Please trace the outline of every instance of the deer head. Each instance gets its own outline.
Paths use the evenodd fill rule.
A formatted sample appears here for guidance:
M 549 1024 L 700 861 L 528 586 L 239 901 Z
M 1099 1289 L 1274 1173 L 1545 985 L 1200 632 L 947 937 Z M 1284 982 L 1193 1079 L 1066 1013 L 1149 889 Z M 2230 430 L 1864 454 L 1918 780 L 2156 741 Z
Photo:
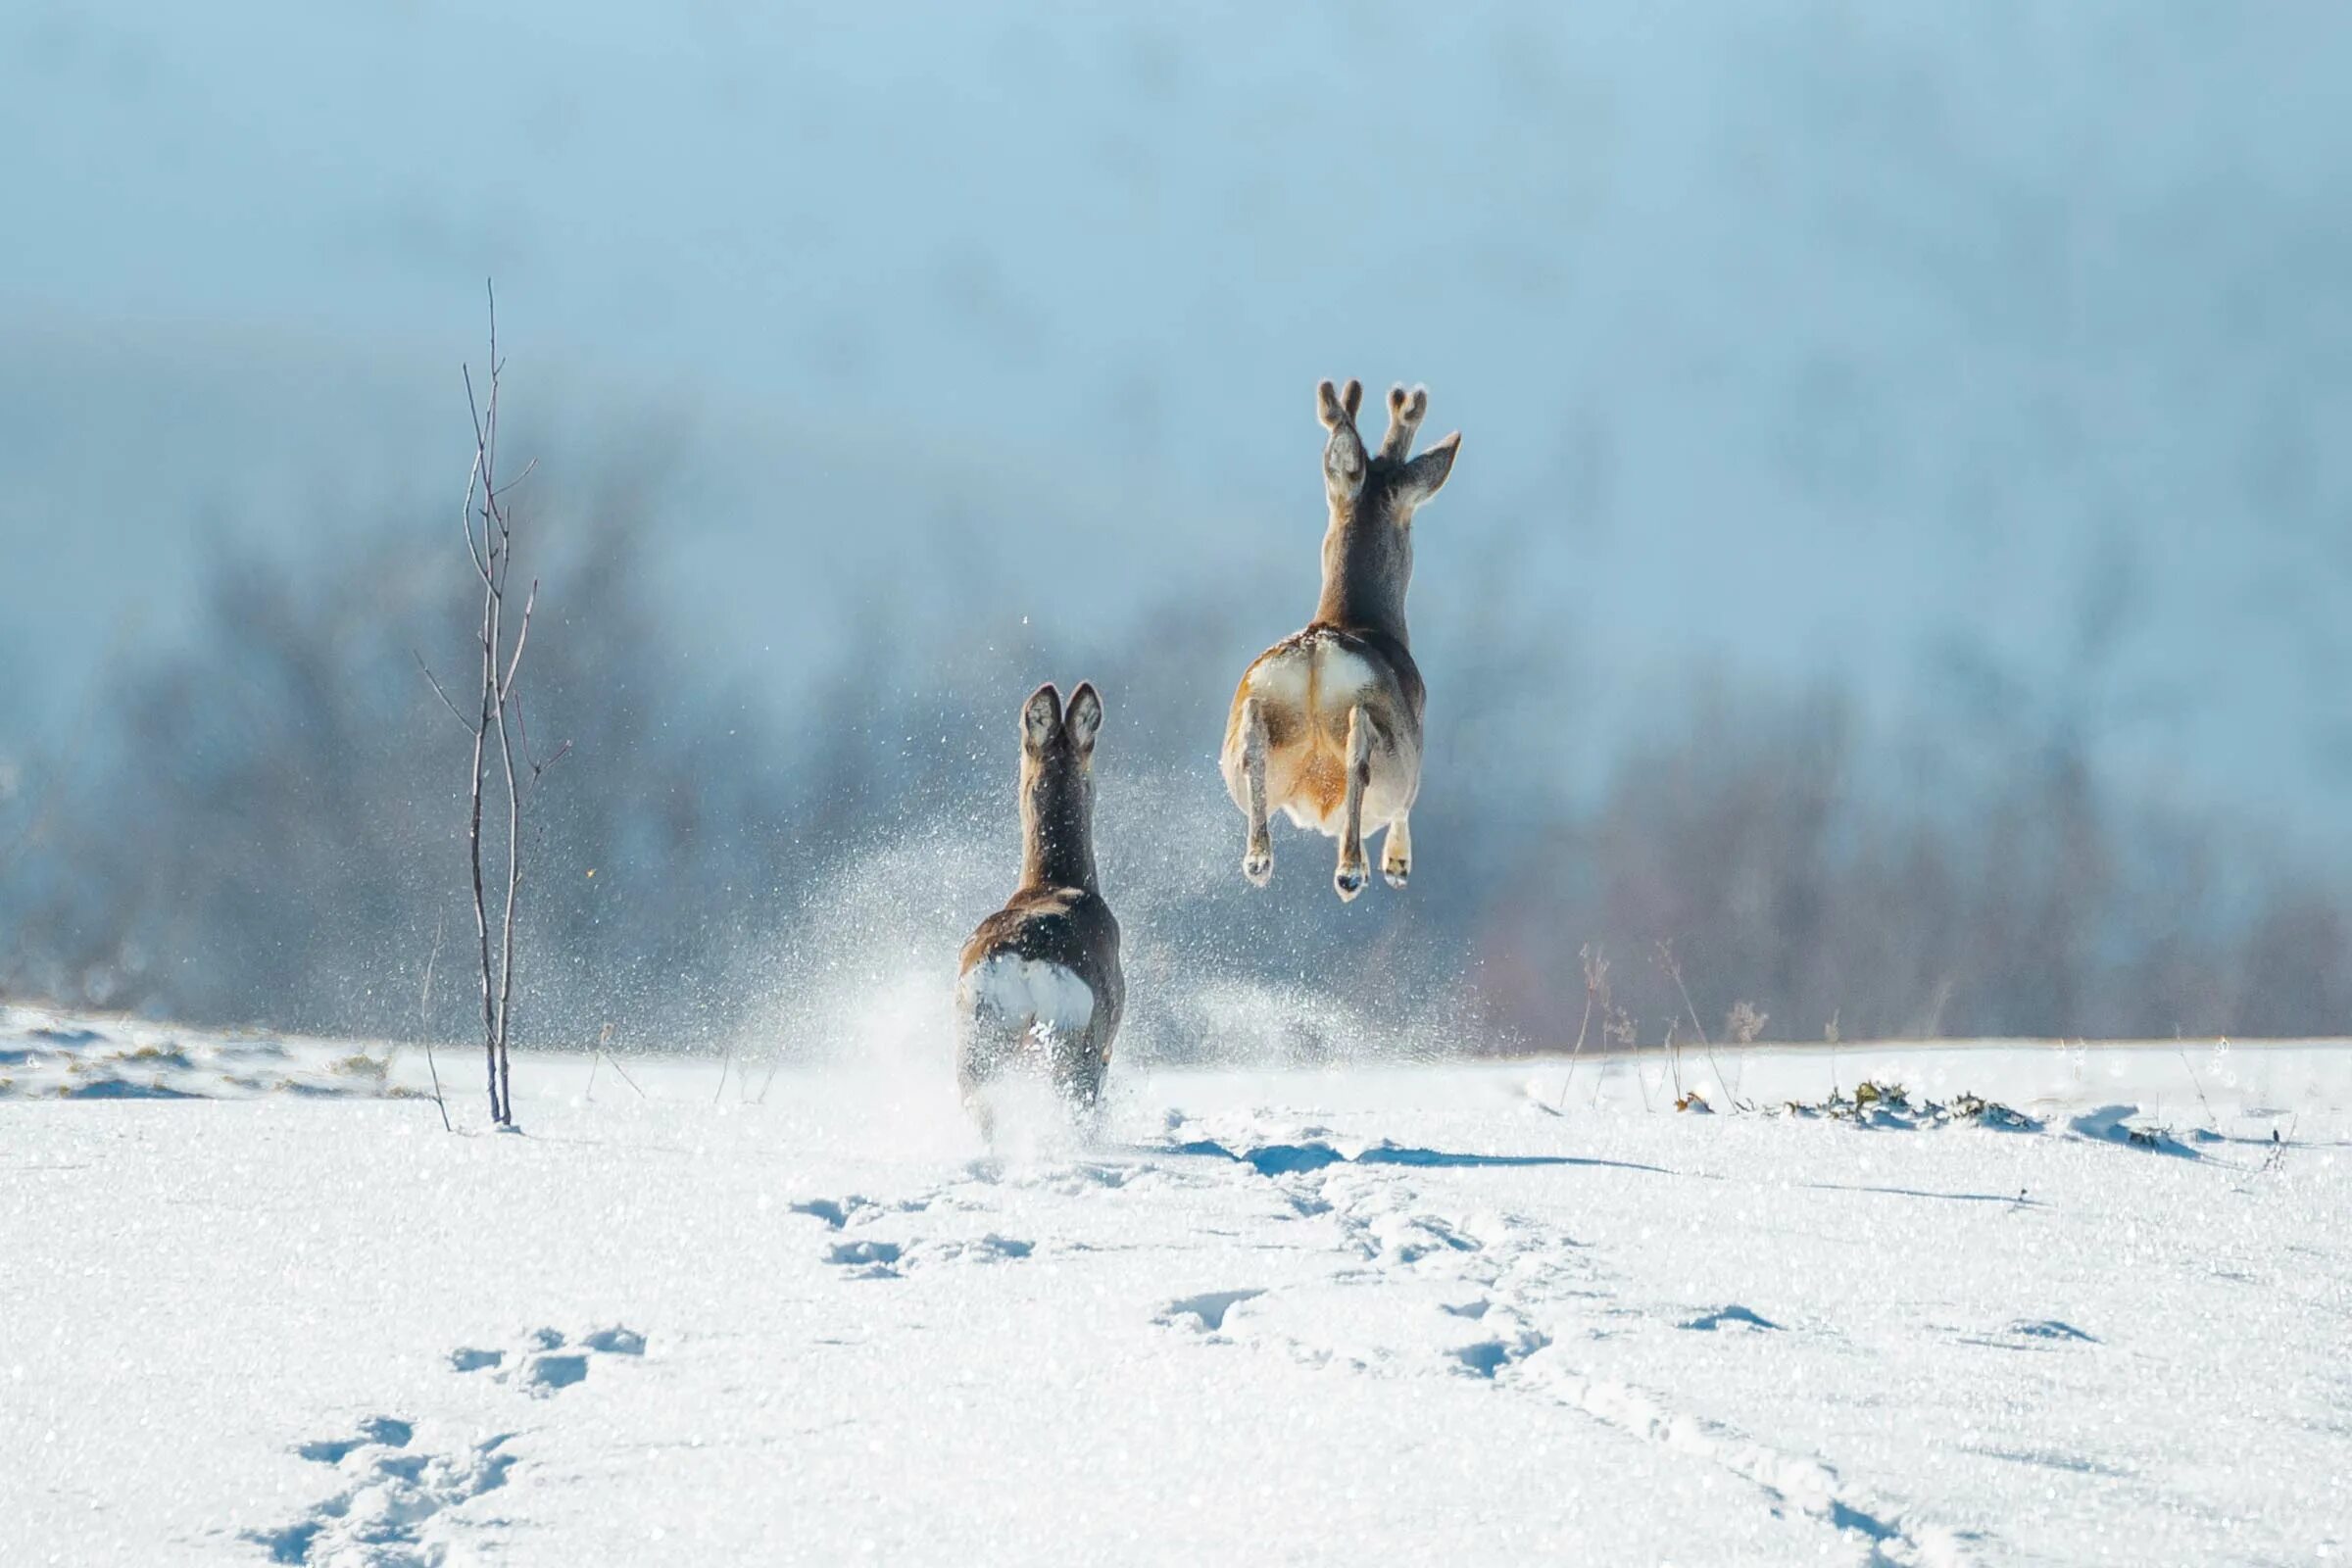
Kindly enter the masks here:
M 1070 886 L 1095 891 L 1097 884 L 1092 828 L 1094 788 L 1090 764 L 1103 713 L 1100 696 L 1090 682 L 1083 682 L 1073 691 L 1065 710 L 1054 684 L 1041 685 L 1027 700 L 1021 711 L 1022 754 L 1020 780 L 1024 886 Z
M 1323 549 L 1323 592 L 1317 621 L 1377 629 L 1405 640 L 1404 600 L 1412 565 L 1411 524 L 1415 512 L 1446 482 L 1461 438 L 1451 433 L 1416 457 L 1407 456 L 1428 408 L 1426 388 L 1394 386 L 1388 396 L 1389 425 L 1378 451 L 1368 455 L 1354 423 L 1362 399 L 1361 382 L 1351 378 L 1340 389 L 1327 379 L 1317 385 L 1317 417 L 1329 433 L 1322 461 L 1330 515 Z

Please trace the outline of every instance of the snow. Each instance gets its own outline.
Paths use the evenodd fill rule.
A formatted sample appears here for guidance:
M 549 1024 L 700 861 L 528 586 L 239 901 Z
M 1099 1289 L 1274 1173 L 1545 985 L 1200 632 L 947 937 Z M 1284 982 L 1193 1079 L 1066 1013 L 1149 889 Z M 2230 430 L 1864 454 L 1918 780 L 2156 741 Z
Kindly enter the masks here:
M 880 1068 L 652 1059 L 517 1059 L 518 1137 L 484 1131 L 475 1056 L 440 1053 L 458 1134 L 413 1094 L 428 1077 L 416 1050 L 192 1031 L 0 1009 L 0 1502 L 11 1563 L 1352 1562 L 1914 1562 L 2322 1561 L 2351 1552 L 2352 1382 L 2340 1352 L 2352 1304 L 2352 1051 L 2342 1046 L 1881 1046 L 1686 1054 L 1679 1071 L 1717 1113 L 1677 1114 L 1664 1059 L 1115 1070 L 1103 1139 L 1000 1164 L 957 1113 L 946 1055 Z M 201 1098 L 106 1099 L 108 1084 Z M 1961 1097 L 2012 1106 L 2021 1129 Z

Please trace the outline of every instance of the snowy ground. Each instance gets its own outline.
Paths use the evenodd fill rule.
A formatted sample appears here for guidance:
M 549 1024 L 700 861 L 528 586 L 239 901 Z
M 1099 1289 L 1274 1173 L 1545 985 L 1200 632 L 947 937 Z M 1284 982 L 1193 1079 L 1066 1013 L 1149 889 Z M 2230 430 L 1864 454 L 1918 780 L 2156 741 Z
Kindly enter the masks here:
M 442 1055 L 461 1130 L 445 1134 L 431 1102 L 381 1097 L 425 1081 L 418 1054 L 0 1012 L 0 1561 L 21 1563 L 1288 1562 L 2281 1562 L 2352 1555 L 2352 1051 L 2343 1047 L 1886 1048 L 1744 1053 L 1682 1064 L 1719 1113 L 1675 1113 L 1663 1062 L 1126 1072 L 1103 1142 L 990 1162 L 951 1105 L 944 1069 L 729 1071 L 712 1062 L 518 1060 L 519 1138 L 482 1134 L 475 1060 Z M 1868 1080 L 1908 1090 L 1848 1119 L 1765 1109 Z M 1958 1096 L 1998 1100 L 2036 1124 L 2004 1131 Z

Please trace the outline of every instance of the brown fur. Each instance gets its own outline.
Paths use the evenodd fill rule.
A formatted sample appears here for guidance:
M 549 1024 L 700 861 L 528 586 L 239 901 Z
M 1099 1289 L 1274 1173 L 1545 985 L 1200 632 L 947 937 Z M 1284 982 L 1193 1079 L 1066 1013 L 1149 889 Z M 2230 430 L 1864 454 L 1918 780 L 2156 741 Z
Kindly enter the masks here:
M 1352 379 L 1343 389 L 1326 380 L 1317 387 L 1317 416 L 1328 431 L 1323 463 L 1329 516 L 1322 551 L 1322 588 L 1314 617 L 1305 629 L 1265 652 L 1245 671 L 1230 710 L 1221 762 L 1228 789 L 1250 824 L 1244 874 L 1261 886 L 1271 873 L 1271 847 L 1265 820 L 1277 809 L 1341 841 L 1335 883 L 1344 899 L 1352 898 L 1364 882 L 1363 822 L 1389 829 L 1383 869 L 1397 887 L 1409 876 L 1409 810 L 1418 789 L 1425 690 L 1409 650 L 1403 608 L 1412 565 L 1411 524 L 1416 512 L 1446 481 L 1459 445 L 1457 432 L 1413 458 L 1406 456 L 1428 407 L 1425 389 L 1394 387 L 1388 397 L 1390 423 L 1378 451 L 1368 453 L 1354 425 L 1362 385 Z
M 963 1096 L 987 1127 L 987 1110 L 976 1099 L 981 1087 L 1026 1048 L 1035 1019 L 1000 1016 L 970 996 L 962 981 L 991 957 L 1006 956 L 1055 965 L 1081 980 L 1093 997 L 1093 1012 L 1083 1035 L 1050 1040 L 1052 1081 L 1075 1106 L 1090 1110 L 1096 1104 L 1123 1011 L 1124 988 L 1118 924 L 1101 894 L 1093 847 L 1093 753 L 1102 711 L 1093 685 L 1083 682 L 1072 694 L 1066 714 L 1052 684 L 1040 687 L 1023 706 L 1020 781 L 1023 856 L 1020 883 L 1003 908 L 985 919 L 960 951 L 957 998 L 958 1078 Z

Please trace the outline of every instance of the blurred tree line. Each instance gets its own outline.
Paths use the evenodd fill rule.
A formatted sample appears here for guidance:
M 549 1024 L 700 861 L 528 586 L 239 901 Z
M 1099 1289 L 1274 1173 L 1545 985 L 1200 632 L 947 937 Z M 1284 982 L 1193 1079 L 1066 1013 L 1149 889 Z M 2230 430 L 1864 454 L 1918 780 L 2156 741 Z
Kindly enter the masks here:
M 2115 617 L 2087 602 L 2082 666 L 2051 703 L 1953 698 L 1947 723 L 1888 742 L 1837 690 L 1775 691 L 1698 680 L 1620 747 L 1596 805 L 1515 757 L 1530 724 L 1571 727 L 1541 686 L 1539 653 L 1493 633 L 1433 678 L 1433 754 L 1415 833 L 1425 875 L 1344 908 L 1330 896 L 1328 843 L 1281 833 L 1275 889 L 1255 896 L 1239 879 L 1240 826 L 1213 770 L 1232 676 L 1284 627 L 1239 626 L 1191 601 L 1146 616 L 1113 646 L 1072 647 L 1014 624 L 931 647 L 876 594 L 868 632 L 782 695 L 730 686 L 679 653 L 638 509 L 624 489 L 537 532 L 524 564 L 546 579 L 523 700 L 534 748 L 573 750 L 541 783 L 527 822 L 519 1041 L 694 1049 L 828 1032 L 903 979 L 918 1015 L 967 926 L 1003 896 L 1017 862 L 1011 714 L 1038 679 L 1096 678 L 1108 702 L 1100 826 L 1106 880 L 1129 932 L 1140 1051 L 1171 1058 L 1248 1044 L 1311 1055 L 1385 1018 L 1396 1050 L 1564 1049 L 1585 1013 L 1587 950 L 1609 956 L 1610 1002 L 1644 1046 L 1697 1017 L 1712 1034 L 1740 1003 L 1767 1016 L 1764 1038 L 2341 1034 L 2352 1020 L 2352 917 L 2339 891 L 2271 858 L 2233 823 L 2171 811 L 2102 779 L 2088 760 L 2093 696 Z M 319 558 L 222 552 L 204 590 L 203 632 L 183 649 L 134 659 L 59 756 L 0 778 L 0 992 L 75 1004 L 318 1032 L 465 1039 L 478 1010 L 463 867 L 463 736 L 416 668 L 464 671 L 475 611 L 463 557 L 405 532 Z M 1297 1017 L 1269 1018 L 1265 996 L 1297 1001 Z M 1463 724 L 1474 702 L 1508 717 Z

